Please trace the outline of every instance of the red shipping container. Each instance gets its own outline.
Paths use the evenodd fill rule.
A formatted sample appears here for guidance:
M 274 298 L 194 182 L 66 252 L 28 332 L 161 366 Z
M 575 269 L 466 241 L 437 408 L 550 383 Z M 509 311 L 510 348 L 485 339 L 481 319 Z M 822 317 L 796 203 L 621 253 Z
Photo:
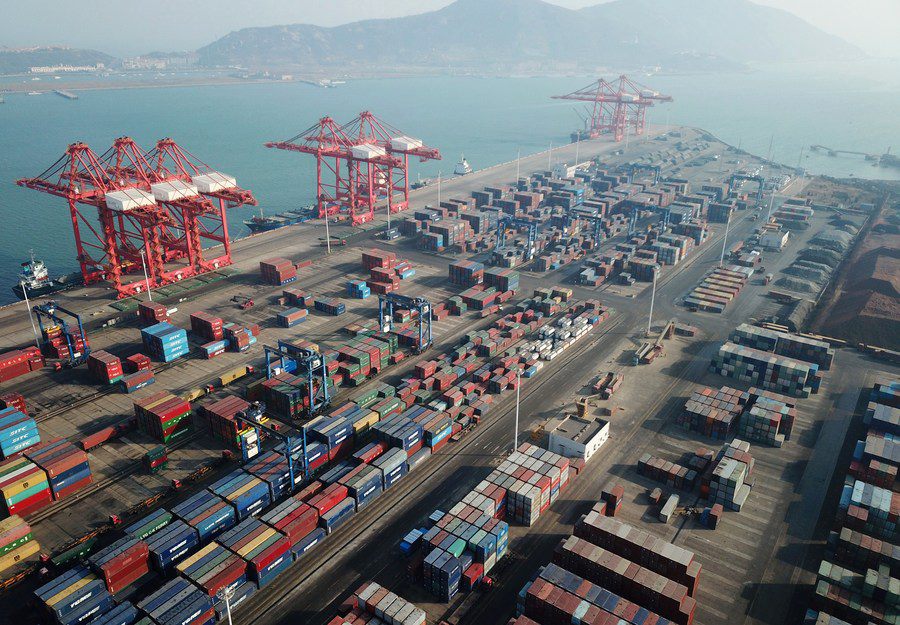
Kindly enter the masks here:
M 10 515 L 17 514 L 23 517 L 44 507 L 52 502 L 52 493 L 48 486 L 47 490 L 37 493 L 7 508 Z
M 220 589 L 230 586 L 239 578 L 246 573 L 247 565 L 246 561 L 236 556 L 233 559 L 229 558 L 230 565 L 215 576 L 207 581 L 202 588 L 210 596 L 215 596 Z
M 308 500 L 322 491 L 325 487 L 324 483 L 317 480 L 310 483 L 296 494 L 294 496 L 295 499 L 304 502 L 308 502 Z
M 320 516 L 326 513 L 342 501 L 348 496 L 348 490 L 344 485 L 338 484 L 332 484 L 316 495 L 308 501 L 309 505 L 315 509 Z

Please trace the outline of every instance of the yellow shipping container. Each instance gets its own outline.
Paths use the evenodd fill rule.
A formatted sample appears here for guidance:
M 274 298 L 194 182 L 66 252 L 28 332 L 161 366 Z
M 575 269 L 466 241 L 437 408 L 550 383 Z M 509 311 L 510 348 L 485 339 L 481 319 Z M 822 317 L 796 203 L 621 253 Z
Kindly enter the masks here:
M 247 373 L 247 369 L 246 365 L 242 365 L 223 374 L 219 378 L 219 383 L 221 386 L 225 386 L 246 375 Z
M 8 500 L 26 490 L 47 481 L 46 473 L 41 469 L 32 463 L 28 463 L 34 468 L 26 471 L 16 477 L 16 481 L 9 483 L 0 490 L 4 499 Z
M 6 571 L 19 563 L 32 556 L 40 552 L 40 546 L 37 541 L 32 540 L 21 547 L 0 557 L 0 572 Z
M 195 563 L 220 546 L 216 542 L 212 542 L 196 553 L 179 562 L 176 566 L 177 572 L 182 573 Z
M 358 433 L 371 427 L 379 421 L 379 417 L 378 413 L 374 411 L 370 411 L 369 413 L 362 416 L 355 420 L 353 424 L 354 433 Z
M 249 554 L 260 545 L 273 536 L 275 532 L 273 529 L 269 528 L 264 531 L 257 537 L 240 548 L 238 552 L 241 557 L 244 557 Z
M 181 399 L 188 402 L 193 402 L 200 398 L 204 397 L 207 393 L 205 389 L 201 388 L 196 388 L 185 392 L 180 395 Z
M 98 578 L 93 575 L 89 575 L 76 581 L 69 586 L 61 590 L 56 594 L 50 597 L 47 601 L 47 605 L 52 607 L 69 595 L 76 592 Z

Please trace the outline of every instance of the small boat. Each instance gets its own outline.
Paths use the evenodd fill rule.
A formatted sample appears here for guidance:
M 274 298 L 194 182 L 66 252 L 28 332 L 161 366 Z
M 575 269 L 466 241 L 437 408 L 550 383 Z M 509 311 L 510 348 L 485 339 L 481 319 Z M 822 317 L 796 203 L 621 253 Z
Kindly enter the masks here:
M 456 166 L 454 170 L 454 174 L 460 176 L 469 174 L 473 172 L 473 169 L 463 155 L 461 155 L 461 160 Z
M 37 91 L 29 91 L 27 94 L 27 95 L 32 96 L 37 96 L 42 95 L 43 92 Z
M 304 222 L 312 219 L 315 215 L 314 206 L 309 206 L 292 210 L 272 216 L 264 216 L 261 210 L 259 215 L 244 221 L 244 225 L 253 233 L 265 232 L 277 229 L 294 224 Z
M 50 278 L 48 270 L 42 260 L 36 260 L 32 251 L 30 261 L 22 263 L 22 269 L 17 282 L 11 289 L 20 300 L 24 300 L 26 296 L 31 297 L 39 297 L 83 285 L 83 275 L 79 272 L 65 275 L 54 279 Z

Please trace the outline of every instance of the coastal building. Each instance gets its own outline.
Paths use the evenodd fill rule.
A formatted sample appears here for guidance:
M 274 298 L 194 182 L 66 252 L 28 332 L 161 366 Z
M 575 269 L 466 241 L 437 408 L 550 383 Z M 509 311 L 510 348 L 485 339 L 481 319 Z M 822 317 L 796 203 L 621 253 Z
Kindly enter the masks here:
M 587 462 L 609 438 L 609 422 L 600 418 L 590 419 L 581 418 L 574 415 L 567 415 L 559 419 L 552 421 L 549 425 L 548 446 L 549 451 L 570 458 L 580 458 Z

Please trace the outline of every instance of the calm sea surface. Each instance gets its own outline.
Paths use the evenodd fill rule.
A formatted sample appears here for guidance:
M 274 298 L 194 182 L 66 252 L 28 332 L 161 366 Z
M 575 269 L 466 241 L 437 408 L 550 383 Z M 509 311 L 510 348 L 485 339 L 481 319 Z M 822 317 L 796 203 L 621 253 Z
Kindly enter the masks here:
M 38 175 L 64 153 L 65 147 L 74 140 L 87 141 L 99 155 L 116 136 L 129 135 L 149 149 L 158 138 L 169 136 L 214 168 L 235 175 L 242 186 L 252 189 L 269 215 L 312 202 L 314 170 L 312 157 L 263 148 L 263 141 L 289 138 L 312 125 L 325 113 L 342 122 L 367 109 L 405 132 L 441 149 L 445 160 L 415 166 L 415 172 L 426 178 L 451 171 L 462 152 L 476 169 L 514 158 L 519 149 L 524 154 L 567 142 L 569 132 L 580 124 L 572 103 L 550 99 L 551 95 L 569 92 L 589 83 L 589 76 L 557 78 L 424 78 L 353 81 L 330 90 L 299 83 L 81 91 L 77 102 L 52 95 L 7 94 L 0 108 L 0 303 L 11 300 L 10 287 L 30 248 L 48 263 L 53 274 L 76 270 L 70 221 L 63 200 L 14 186 L 16 178 Z M 650 122 L 701 126 L 726 141 L 765 156 L 771 143 L 773 158 L 795 166 L 799 161 L 812 172 L 841 176 L 900 179 L 900 170 L 877 168 L 859 158 L 835 158 L 800 150 L 812 144 L 875 153 L 900 150 L 900 62 L 872 61 L 852 65 L 768 67 L 746 74 L 638 77 L 639 81 L 674 97 L 675 102 L 651 109 Z M 238 236 L 246 231 L 240 221 L 251 213 L 246 211 L 233 213 L 231 232 Z

